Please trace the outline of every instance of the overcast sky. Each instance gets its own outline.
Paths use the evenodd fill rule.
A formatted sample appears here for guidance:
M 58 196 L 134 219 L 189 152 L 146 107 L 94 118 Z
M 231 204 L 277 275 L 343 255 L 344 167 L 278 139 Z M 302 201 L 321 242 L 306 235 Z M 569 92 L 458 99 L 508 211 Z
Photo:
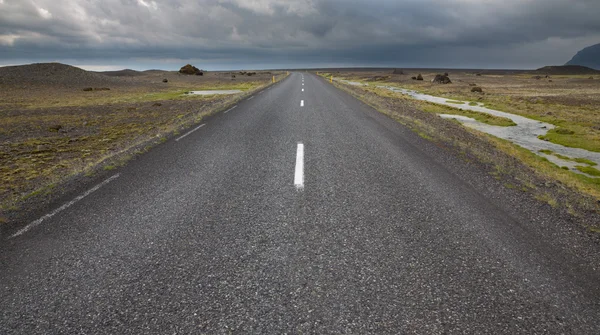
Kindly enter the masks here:
M 600 42 L 600 0 L 213 0 L 0 0 L 0 65 L 56 61 L 92 69 L 177 69 L 188 62 L 206 70 L 265 68 L 342 66 L 494 68 L 532 68 L 566 63 L 579 49 Z

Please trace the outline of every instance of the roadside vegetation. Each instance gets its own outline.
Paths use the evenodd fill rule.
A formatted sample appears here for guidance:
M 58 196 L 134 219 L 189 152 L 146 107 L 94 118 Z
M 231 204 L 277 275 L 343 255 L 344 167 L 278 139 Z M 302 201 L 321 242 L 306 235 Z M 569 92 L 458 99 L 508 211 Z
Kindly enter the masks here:
M 490 173 L 496 178 L 512 188 L 529 193 L 537 199 L 547 203 L 553 207 L 560 207 L 576 217 L 583 217 L 590 213 L 600 214 L 600 179 L 573 173 L 560 167 L 544 158 L 512 143 L 463 126 L 459 123 L 437 117 L 433 115 L 443 113 L 463 115 L 475 118 L 455 108 L 432 104 L 415 100 L 409 97 L 386 90 L 377 88 L 372 85 L 364 86 L 351 85 L 335 81 L 334 85 L 352 94 L 378 110 L 412 129 L 421 136 L 449 148 L 467 160 L 480 162 L 490 167 Z M 580 158 L 570 159 L 583 165 L 576 168 L 592 176 L 600 176 L 600 172 L 593 162 Z M 600 229 L 600 222 L 588 223 L 587 227 L 591 232 Z M 359 77 L 351 74 L 343 77 L 345 79 L 355 81 L 365 78 L 362 72 Z M 451 97 L 454 99 L 483 101 L 464 97 Z M 557 153 L 545 152 L 561 158 Z M 331 78 L 326 74 L 322 74 L 326 79 Z M 434 95 L 442 92 L 427 92 Z M 342 78 L 339 73 L 333 77 Z
M 543 139 L 565 146 L 600 152 L 600 90 L 600 76 L 594 76 L 578 74 L 570 75 L 534 75 L 530 73 L 496 71 L 488 73 L 464 72 L 455 71 L 449 74 L 453 84 L 441 85 L 430 82 L 437 72 L 423 73 L 424 81 L 410 79 L 415 74 L 381 76 L 381 73 L 333 73 L 334 77 L 364 83 L 371 86 L 378 85 L 394 86 L 414 90 L 432 95 L 446 98 L 450 101 L 467 101 L 483 103 L 485 107 L 523 116 L 555 125 L 557 128 L 550 130 Z M 472 92 L 473 87 L 481 87 L 483 92 Z M 372 78 L 379 78 L 374 83 Z

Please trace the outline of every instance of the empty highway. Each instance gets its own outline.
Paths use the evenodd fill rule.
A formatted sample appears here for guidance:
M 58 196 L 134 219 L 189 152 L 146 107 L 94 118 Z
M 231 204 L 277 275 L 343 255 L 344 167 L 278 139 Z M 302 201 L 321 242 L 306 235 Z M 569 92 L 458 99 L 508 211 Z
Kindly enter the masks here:
M 599 246 L 585 237 L 566 218 L 553 216 L 548 206 L 503 185 L 476 165 L 454 156 L 315 75 L 298 72 L 158 146 L 63 202 L 54 204 L 47 213 L 7 233 L 0 243 L 0 334 L 504 334 L 600 334 Z

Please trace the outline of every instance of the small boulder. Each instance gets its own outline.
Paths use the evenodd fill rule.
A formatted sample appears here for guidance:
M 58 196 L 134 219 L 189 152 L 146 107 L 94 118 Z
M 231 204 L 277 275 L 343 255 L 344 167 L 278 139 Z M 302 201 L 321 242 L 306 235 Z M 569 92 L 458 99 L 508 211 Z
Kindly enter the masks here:
M 399 75 L 403 75 L 405 73 L 400 69 L 394 69 L 392 73 L 393 74 Z
M 153 106 L 157 107 L 162 106 L 162 103 L 157 103 L 159 102 L 155 103 L 151 106 Z
M 414 76 L 410 78 L 413 80 L 417 80 L 417 77 Z
M 423 79 L 422 75 L 420 73 L 416 78 L 416 80 L 422 81 Z
M 88 92 L 89 91 L 93 91 L 93 88 L 91 87 L 87 87 L 82 90 Z
M 452 83 L 449 77 L 445 75 L 437 74 L 433 80 L 432 78 L 432 83 L 444 84 L 448 84 Z
M 198 75 L 202 76 L 203 75 L 203 71 L 190 64 L 187 64 L 180 69 L 179 72 L 180 73 L 188 75 Z
M 53 125 L 48 128 L 49 131 L 52 132 L 58 132 L 63 128 L 61 124 L 60 126 L 59 124 L 57 125 Z
M 476 76 L 481 76 L 483 74 L 479 73 L 476 73 Z
M 476 86 L 471 88 L 471 92 L 482 93 L 483 93 L 483 91 L 481 87 Z
M 163 79 L 162 82 L 164 83 L 168 83 L 168 79 Z

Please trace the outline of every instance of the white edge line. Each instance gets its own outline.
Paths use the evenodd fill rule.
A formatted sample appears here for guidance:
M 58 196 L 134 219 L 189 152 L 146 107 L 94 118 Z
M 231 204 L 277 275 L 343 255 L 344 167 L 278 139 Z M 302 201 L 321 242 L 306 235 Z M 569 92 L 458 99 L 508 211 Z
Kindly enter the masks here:
M 205 124 L 201 124 L 201 125 L 195 128 L 183 135 L 176 139 L 176 141 L 178 141 L 182 139 L 187 136 L 196 131 L 202 127 L 206 125 Z
M 112 181 L 121 176 L 120 174 L 116 174 L 90 189 L 69 202 L 64 204 L 60 207 L 52 212 L 43 216 L 29 224 L 8 238 L 14 238 L 23 234 L 42 223 L 44 220 L 52 218 L 52 217 L 71 206 Z
M 303 190 L 304 188 L 304 146 L 302 143 L 298 143 L 297 147 L 297 151 L 295 171 L 294 183 L 297 190 Z
M 234 106 L 231 108 L 225 111 L 224 113 L 227 113 L 232 110 L 236 108 L 237 106 L 238 105 Z
M 250 100 L 254 98 L 254 94 L 253 96 L 250 97 L 246 100 Z

